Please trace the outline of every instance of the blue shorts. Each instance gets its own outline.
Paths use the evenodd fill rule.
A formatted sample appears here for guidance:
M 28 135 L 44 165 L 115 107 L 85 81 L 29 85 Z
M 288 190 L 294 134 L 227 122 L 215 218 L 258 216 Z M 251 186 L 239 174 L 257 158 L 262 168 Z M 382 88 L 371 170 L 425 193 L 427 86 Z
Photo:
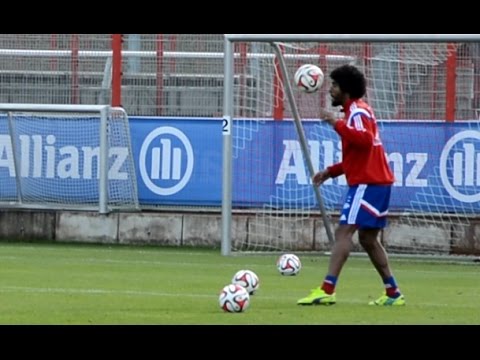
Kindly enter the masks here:
M 358 229 L 383 228 L 386 226 L 386 216 L 388 212 L 391 190 L 391 185 L 366 185 L 362 184 L 349 187 L 345 202 L 340 217 L 340 224 L 357 225 Z

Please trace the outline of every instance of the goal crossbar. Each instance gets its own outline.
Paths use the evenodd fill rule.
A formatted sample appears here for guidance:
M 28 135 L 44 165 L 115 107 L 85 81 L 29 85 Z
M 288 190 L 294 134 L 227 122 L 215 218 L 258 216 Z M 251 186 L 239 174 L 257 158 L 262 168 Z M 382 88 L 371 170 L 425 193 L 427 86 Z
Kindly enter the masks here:
M 230 42 L 259 41 L 269 42 L 267 41 L 282 42 L 294 41 L 297 42 L 317 42 L 321 41 L 330 42 L 476 42 L 480 40 L 480 34 L 225 34 L 225 40 Z
M 25 104 L 9 103 L 0 104 L 0 111 L 4 112 L 11 111 L 36 111 L 43 112 L 41 111 L 56 112 L 68 112 L 99 113 L 103 111 L 106 111 L 111 107 L 107 105 L 69 105 L 57 104 L 53 105 L 47 104 Z

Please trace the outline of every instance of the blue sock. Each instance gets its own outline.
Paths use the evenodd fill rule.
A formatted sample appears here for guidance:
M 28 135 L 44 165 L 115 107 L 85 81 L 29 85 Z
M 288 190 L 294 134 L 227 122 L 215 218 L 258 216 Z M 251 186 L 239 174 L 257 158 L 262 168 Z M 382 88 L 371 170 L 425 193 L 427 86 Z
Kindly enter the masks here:
M 338 278 L 332 275 L 327 275 L 325 278 L 325 280 L 329 282 L 334 286 L 336 285 L 338 279 L 336 279 Z
M 387 296 L 391 297 L 392 298 L 396 298 L 400 296 L 400 292 L 397 285 L 395 280 L 393 276 L 390 277 L 383 280 L 385 287 Z

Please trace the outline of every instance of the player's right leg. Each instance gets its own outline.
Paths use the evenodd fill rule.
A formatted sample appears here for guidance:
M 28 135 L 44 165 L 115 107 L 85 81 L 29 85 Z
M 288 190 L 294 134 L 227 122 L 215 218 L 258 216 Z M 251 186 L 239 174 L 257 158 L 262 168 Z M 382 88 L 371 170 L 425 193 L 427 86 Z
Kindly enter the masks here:
M 357 229 L 356 226 L 343 224 L 338 227 L 335 232 L 335 242 L 332 248 L 332 252 L 329 261 L 329 266 L 328 273 L 320 287 L 313 289 L 309 295 L 296 301 L 298 305 L 331 305 L 336 303 L 336 298 L 335 289 L 337 280 L 343 267 L 349 256 L 352 246 L 352 239 L 353 235 Z
M 388 256 L 383 246 L 378 239 L 380 230 L 386 226 L 386 218 L 390 196 L 390 186 L 383 186 L 367 185 L 364 189 L 360 203 L 361 205 L 358 210 L 356 216 L 356 220 L 359 225 L 359 241 L 361 245 L 367 253 L 370 259 L 383 281 L 385 288 L 385 294 L 376 300 L 371 302 L 370 305 L 405 305 L 405 300 L 398 287 L 389 265 Z

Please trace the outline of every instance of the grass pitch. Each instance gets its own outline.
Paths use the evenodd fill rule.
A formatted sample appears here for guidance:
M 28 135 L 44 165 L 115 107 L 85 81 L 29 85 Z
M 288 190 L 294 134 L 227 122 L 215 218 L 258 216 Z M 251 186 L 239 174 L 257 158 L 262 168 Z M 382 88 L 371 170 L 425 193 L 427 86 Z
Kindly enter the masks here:
M 343 269 L 337 288 L 337 304 L 333 306 L 298 306 L 295 302 L 321 283 L 327 269 L 328 257 L 300 255 L 303 266 L 299 276 L 285 277 L 280 275 L 275 266 L 277 255 L 226 257 L 220 256 L 220 250 L 201 249 L 64 244 L 0 243 L 0 324 L 139 324 L 240 325 L 244 324 L 267 325 L 362 324 L 480 324 L 480 264 L 459 264 L 402 260 L 392 260 L 392 267 L 400 287 L 406 297 L 406 307 L 370 307 L 367 302 L 382 294 L 383 284 L 367 258 L 351 257 Z M 218 306 L 218 295 L 223 286 L 229 283 L 234 273 L 241 269 L 251 269 L 260 277 L 260 288 L 251 298 L 250 306 L 246 312 L 237 314 L 224 313 Z

